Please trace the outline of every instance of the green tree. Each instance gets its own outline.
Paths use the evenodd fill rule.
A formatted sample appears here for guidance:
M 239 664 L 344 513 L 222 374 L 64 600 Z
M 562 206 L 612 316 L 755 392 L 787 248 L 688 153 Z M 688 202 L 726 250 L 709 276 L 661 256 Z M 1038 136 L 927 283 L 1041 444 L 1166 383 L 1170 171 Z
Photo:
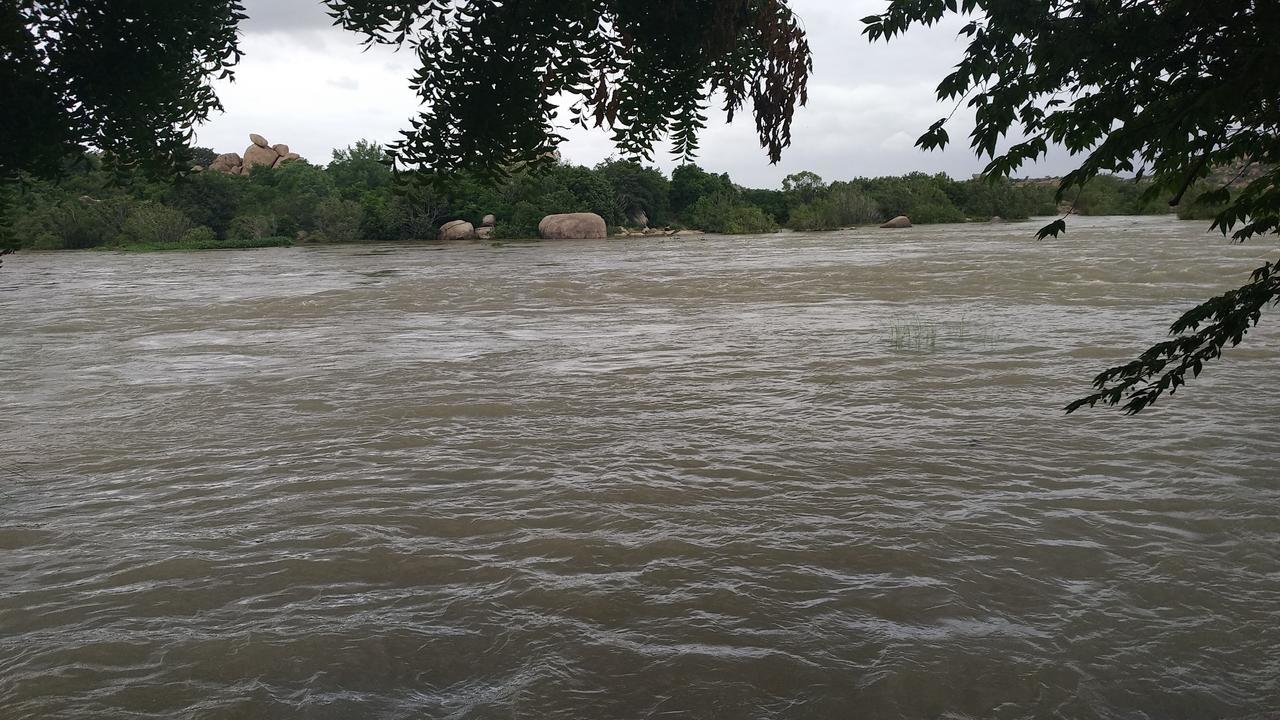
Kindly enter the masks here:
M 4 98 L 6 112 L 0 114 L 0 182 L 13 180 L 20 171 L 49 178 L 59 173 L 64 158 L 94 147 L 125 164 L 137 163 L 154 170 L 187 170 L 191 160 L 191 128 L 222 107 L 210 84 L 213 79 L 228 76 L 239 57 L 237 26 L 244 17 L 242 5 L 234 0 L 131 0 L 53 0 L 46 2 L 7 2 L 0 5 L 0 98 Z
M 1251 0 L 1128 0 L 1039 0 L 891 0 L 883 13 L 864 18 L 864 32 L 871 41 L 896 38 L 917 25 L 933 25 L 950 14 L 969 18 L 960 33 L 970 40 L 962 60 L 937 88 L 938 99 L 975 107 L 977 125 L 971 134 L 971 149 L 990 159 L 983 174 L 1003 178 L 1060 144 L 1079 159 L 1079 166 L 1063 178 L 1057 196 L 1063 200 L 1103 173 L 1133 173 L 1151 180 L 1143 195 L 1178 205 L 1197 181 L 1207 178 L 1216 167 L 1244 164 L 1267 168 L 1233 192 L 1224 186 L 1206 194 L 1205 204 L 1225 203 L 1212 225 L 1240 241 L 1280 229 L 1280 52 L 1280 3 Z M 1137 413 L 1197 375 L 1228 346 L 1238 344 L 1267 308 L 1280 301 L 1280 263 L 1268 263 L 1254 271 L 1249 281 L 1186 312 L 1170 326 L 1171 339 L 1149 348 L 1132 362 L 1103 371 L 1094 380 L 1097 392 L 1069 404 L 1068 412 L 1086 405 L 1123 403 L 1127 412 Z M 932 125 L 916 143 L 927 150 L 948 144 L 945 117 Z M 1066 231 L 1064 218 L 1042 229 L 1040 237 Z M 1002 137 L 1024 138 L 1002 147 Z
M 666 226 L 671 220 L 670 198 L 670 183 L 658 169 L 646 167 L 633 160 L 608 160 L 597 165 L 595 170 L 603 175 L 613 188 L 616 204 L 623 220 L 629 224 L 646 224 L 658 227 Z
M 388 188 L 394 182 L 390 166 L 391 158 L 381 145 L 368 140 L 360 140 L 344 149 L 335 149 L 332 154 L 332 159 L 325 169 L 337 190 L 345 199 L 356 200 L 369 191 L 376 191 Z
M 554 129 L 558 97 L 572 97 L 571 122 L 612 128 L 616 143 L 626 156 L 649 157 L 657 140 L 669 134 L 676 154 L 687 157 L 695 150 L 711 92 L 721 93 L 729 117 L 750 102 L 761 142 L 775 163 L 789 140 L 794 107 L 805 102 L 811 63 L 805 33 L 785 0 L 676 0 L 655 8 L 652 3 L 611 0 L 508 2 L 477 0 L 390 2 L 386 0 L 325 0 L 338 24 L 362 35 L 367 43 L 413 44 L 423 64 L 412 80 L 426 110 L 390 149 L 400 163 L 443 171 L 464 167 L 487 176 L 505 175 L 516 162 L 545 159 L 561 138 Z
M 242 177 L 216 172 L 202 172 L 181 178 L 169 188 L 164 198 L 165 203 L 183 212 L 197 225 L 210 227 L 218 237 L 224 237 L 243 200 L 245 181 Z
M 711 232 L 730 234 L 755 234 L 772 232 L 777 229 L 776 223 L 758 208 L 744 203 L 735 194 L 717 193 L 699 198 L 686 212 L 685 220 L 691 226 Z
M 812 203 L 825 193 L 827 186 L 821 177 L 810 171 L 802 171 L 788 176 L 782 182 L 783 191 L 787 196 L 792 205 L 799 205 Z
M 673 212 L 679 215 L 703 197 L 722 194 L 733 195 L 736 191 L 727 174 L 718 175 L 707 172 L 695 164 L 680 165 L 672 173 L 670 191 L 670 204 Z

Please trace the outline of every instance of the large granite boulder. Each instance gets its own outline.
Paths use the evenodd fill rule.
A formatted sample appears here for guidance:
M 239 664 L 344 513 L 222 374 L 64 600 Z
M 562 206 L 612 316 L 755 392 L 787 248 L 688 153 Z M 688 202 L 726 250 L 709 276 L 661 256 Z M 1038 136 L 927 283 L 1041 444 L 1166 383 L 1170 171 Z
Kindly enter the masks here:
M 496 230 L 495 226 L 482 226 L 475 229 L 475 235 L 477 239 L 484 240 L 488 240 L 492 238 Z
M 217 156 L 208 168 L 211 170 L 226 173 L 234 173 L 243 165 L 243 161 L 240 155 L 236 153 L 226 153 Z
M 285 144 L 276 144 L 271 147 L 277 154 L 281 156 L 287 156 L 290 152 L 289 146 Z
M 593 213 L 571 213 L 545 216 L 538 226 L 540 236 L 545 239 L 603 239 L 607 237 L 607 227 L 603 217 Z
M 261 165 L 269 167 L 273 167 L 280 156 L 272 148 L 261 146 L 255 143 L 247 148 L 244 154 L 243 163 L 246 173 L 253 167 Z
M 481 222 L 481 227 L 492 227 L 496 226 L 496 217 L 492 214 L 486 214 L 483 218 Z
M 439 234 L 439 240 L 443 241 L 466 240 L 474 239 L 476 235 L 474 226 L 469 222 L 461 220 L 456 220 L 445 224 L 441 228 Z
M 249 137 L 252 143 L 257 146 L 265 149 L 270 147 L 266 139 L 261 135 L 254 133 L 250 133 Z
M 907 216 L 901 215 L 893 218 L 880 226 L 881 228 L 896 229 L 910 228 L 912 225 L 911 221 Z

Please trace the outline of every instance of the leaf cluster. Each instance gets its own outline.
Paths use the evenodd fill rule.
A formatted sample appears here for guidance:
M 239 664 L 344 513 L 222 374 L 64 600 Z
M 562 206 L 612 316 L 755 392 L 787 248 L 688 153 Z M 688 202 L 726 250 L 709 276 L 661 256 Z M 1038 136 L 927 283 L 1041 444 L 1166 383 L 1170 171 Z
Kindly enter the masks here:
M 384 0 L 325 0 L 336 23 L 363 36 L 364 42 L 412 47 L 422 65 L 410 80 L 425 109 L 389 148 L 398 164 L 446 174 L 466 170 L 488 177 L 502 177 L 520 164 L 546 162 L 563 138 L 557 130 L 558 98 L 570 98 L 569 120 L 576 125 L 611 128 L 617 146 L 627 156 L 650 159 L 656 142 L 670 136 L 676 154 L 687 157 L 694 153 L 710 96 L 719 93 L 729 119 L 749 102 L 761 144 L 775 163 L 791 138 L 791 122 L 796 106 L 805 103 L 811 59 L 804 33 L 785 0 L 427 0 L 389 3 Z
M 5 110 L 0 117 L 0 182 L 12 181 L 23 171 L 42 178 L 60 175 L 65 157 L 78 156 L 86 149 L 99 149 L 108 163 L 126 168 L 138 166 L 164 174 L 189 169 L 192 128 L 222 106 L 210 85 L 213 79 L 229 77 L 240 56 L 236 25 L 246 17 L 238 0 L 18 0 L 0 4 L 0 98 L 4 98 Z
M 1079 167 L 1063 177 L 1056 194 L 1059 201 L 1075 199 L 1102 173 L 1121 173 L 1149 179 L 1142 198 L 1179 206 L 1189 189 L 1207 180 L 1218 168 L 1236 166 L 1268 168 L 1232 189 L 1233 181 L 1197 194 L 1202 204 L 1219 207 L 1212 226 L 1239 241 L 1280 228 L 1280 38 L 1280 2 L 1252 0 L 892 0 L 883 13 L 864 18 L 864 34 L 872 41 L 897 37 L 916 25 L 933 25 L 949 14 L 968 19 L 960 32 L 969 41 L 962 61 L 937 87 L 938 98 L 972 107 L 976 120 L 969 146 L 988 161 L 984 174 L 1003 178 L 1060 145 L 1079 158 Z M 1273 266 L 1263 266 L 1246 285 L 1201 304 L 1170 327 L 1174 340 L 1152 347 L 1133 362 L 1101 373 L 1095 382 L 1099 392 L 1067 407 L 1125 402 L 1129 412 L 1140 412 L 1165 391 L 1173 391 L 1242 337 L 1263 307 L 1275 299 Z M 949 144 L 944 117 L 932 125 L 916 143 L 927 150 Z M 1064 218 L 1041 229 L 1040 238 L 1065 232 Z

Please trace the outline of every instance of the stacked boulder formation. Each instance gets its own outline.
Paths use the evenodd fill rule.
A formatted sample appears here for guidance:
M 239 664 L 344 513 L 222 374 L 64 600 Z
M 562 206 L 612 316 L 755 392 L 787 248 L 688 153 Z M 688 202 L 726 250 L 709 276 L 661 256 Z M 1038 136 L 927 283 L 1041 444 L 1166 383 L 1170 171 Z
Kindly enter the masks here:
M 495 232 L 496 222 L 495 216 L 491 214 L 486 214 L 481 222 L 481 227 L 476 229 L 476 238 L 486 240 L 491 238 Z
M 286 161 L 301 159 L 299 154 L 290 151 L 287 145 L 282 144 L 270 145 L 264 137 L 252 132 L 249 136 L 252 143 L 245 151 L 243 156 L 233 153 L 220 154 L 209 166 L 210 170 L 229 174 L 248 175 L 251 169 L 256 166 L 278 167 Z

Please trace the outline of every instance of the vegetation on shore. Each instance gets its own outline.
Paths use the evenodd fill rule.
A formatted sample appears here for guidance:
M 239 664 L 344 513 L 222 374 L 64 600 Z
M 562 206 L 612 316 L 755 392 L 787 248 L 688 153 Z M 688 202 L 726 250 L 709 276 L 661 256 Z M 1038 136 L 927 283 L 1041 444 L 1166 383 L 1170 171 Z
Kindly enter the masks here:
M 423 183 L 412 173 L 393 174 L 382 147 L 364 140 L 336 153 L 325 167 L 298 160 L 275 168 L 257 167 L 246 177 L 206 171 L 170 179 L 106 168 L 96 155 L 85 155 L 70 164 L 57 182 L 29 177 L 0 191 L 9 209 L 0 232 L 8 243 L 30 249 L 109 248 L 140 251 L 278 246 L 298 242 L 343 243 L 434 239 L 440 225 L 456 218 L 476 222 L 490 212 L 498 218 L 495 238 L 536 238 L 538 221 L 550 213 L 595 212 L 611 226 L 680 226 L 727 234 L 766 233 L 782 228 L 812 231 L 880 223 L 896 215 L 906 215 L 919 224 L 1025 218 L 1056 213 L 1053 183 L 1003 180 L 955 180 L 942 174 L 868 178 L 828 183 L 810 171 L 788 176 L 781 190 L 740 188 L 727 174 L 714 174 L 691 164 L 678 167 L 669 178 L 658 170 L 629 160 L 609 160 L 591 168 L 561 162 L 517 171 L 496 184 L 484 178 L 460 173 L 445 183 Z M 1078 210 L 1086 214 L 1131 214 L 1167 211 L 1141 199 L 1142 188 L 1132 181 L 1103 176 L 1078 199 Z M 194 155 L 208 162 L 213 153 L 195 148 Z

